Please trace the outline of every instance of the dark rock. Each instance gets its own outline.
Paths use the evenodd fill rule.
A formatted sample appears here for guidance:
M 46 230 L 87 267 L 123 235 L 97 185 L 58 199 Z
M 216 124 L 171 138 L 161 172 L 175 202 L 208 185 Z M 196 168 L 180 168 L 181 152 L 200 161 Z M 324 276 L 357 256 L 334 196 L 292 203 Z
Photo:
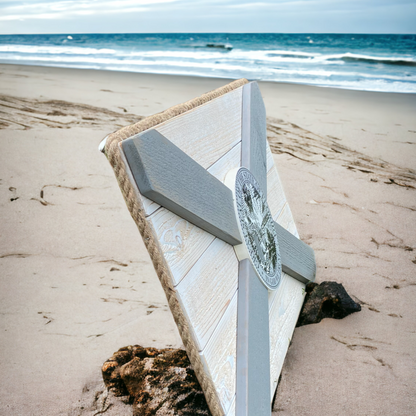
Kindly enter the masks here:
M 129 396 L 133 404 L 133 416 L 148 416 L 152 415 L 159 416 L 171 415 L 184 416 L 207 416 L 211 415 L 203 393 L 185 351 L 178 349 L 164 349 L 146 348 L 136 345 L 122 348 L 103 364 L 102 369 L 103 378 L 107 389 L 117 396 Z
M 320 284 L 312 283 L 308 283 L 306 287 L 306 294 L 304 303 L 296 327 L 310 324 L 319 323 L 322 319 L 327 318 L 341 319 L 353 313 L 361 310 L 361 306 L 355 302 L 353 300 L 348 294 L 342 284 L 334 282 L 323 282 Z

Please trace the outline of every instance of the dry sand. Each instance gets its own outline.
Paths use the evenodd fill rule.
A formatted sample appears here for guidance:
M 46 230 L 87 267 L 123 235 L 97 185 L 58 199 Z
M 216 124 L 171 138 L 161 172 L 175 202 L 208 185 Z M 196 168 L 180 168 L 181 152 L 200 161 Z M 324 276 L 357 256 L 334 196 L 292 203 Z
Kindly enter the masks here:
M 128 213 L 107 159 L 97 151 L 98 142 L 111 131 L 225 84 L 228 80 L 5 65 L 0 65 L 0 273 L 0 353 L 0 415 L 92 415 L 109 408 L 106 415 L 130 415 L 130 407 L 99 394 L 94 404 L 94 393 L 101 390 L 100 365 L 119 348 L 131 344 L 159 347 L 182 346 L 162 290 L 140 236 Z M 269 140 L 301 237 L 315 249 L 318 267 L 317 281 L 332 280 L 342 283 L 350 294 L 362 303 L 362 311 L 339 321 L 327 319 L 318 324 L 296 328 L 284 367 L 274 406 L 274 415 L 416 415 L 416 324 L 415 309 L 416 275 L 416 171 L 416 95 L 357 92 L 284 84 L 260 83 L 269 118 Z

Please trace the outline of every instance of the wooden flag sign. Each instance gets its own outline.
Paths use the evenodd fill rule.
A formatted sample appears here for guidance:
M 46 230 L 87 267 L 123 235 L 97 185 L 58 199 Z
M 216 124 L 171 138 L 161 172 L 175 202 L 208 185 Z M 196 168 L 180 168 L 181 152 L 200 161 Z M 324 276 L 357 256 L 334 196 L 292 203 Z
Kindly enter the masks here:
M 266 137 L 266 113 L 257 83 L 240 80 L 220 89 L 116 132 L 106 138 L 105 152 L 114 169 L 128 207 L 139 228 L 163 287 L 189 357 L 213 415 L 263 416 L 271 414 L 271 403 L 286 353 L 303 302 L 305 282 L 314 281 L 316 268 L 313 250 L 299 239 L 295 224 L 280 181 Z

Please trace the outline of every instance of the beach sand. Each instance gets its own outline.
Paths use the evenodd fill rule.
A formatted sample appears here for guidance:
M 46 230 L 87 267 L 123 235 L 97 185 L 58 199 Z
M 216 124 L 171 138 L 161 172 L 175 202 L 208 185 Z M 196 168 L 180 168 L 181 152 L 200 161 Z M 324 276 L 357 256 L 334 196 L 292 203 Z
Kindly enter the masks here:
M 97 149 L 100 139 L 118 128 L 226 84 L 229 80 L 24 66 L 0 65 L 0 270 L 0 380 L 0 415 L 94 415 L 106 410 L 107 415 L 131 415 L 130 406 L 104 395 L 100 371 L 102 363 L 121 347 L 133 344 L 157 347 L 181 347 L 181 341 L 162 290 L 139 233 L 128 212 L 108 161 Z M 326 319 L 320 323 L 295 329 L 274 403 L 274 415 L 416 415 L 416 170 L 416 95 L 363 92 L 274 83 L 260 83 L 269 119 L 269 141 L 301 238 L 314 248 L 317 261 L 317 282 L 330 280 L 342 283 L 350 295 L 362 304 L 362 311 L 341 320 Z

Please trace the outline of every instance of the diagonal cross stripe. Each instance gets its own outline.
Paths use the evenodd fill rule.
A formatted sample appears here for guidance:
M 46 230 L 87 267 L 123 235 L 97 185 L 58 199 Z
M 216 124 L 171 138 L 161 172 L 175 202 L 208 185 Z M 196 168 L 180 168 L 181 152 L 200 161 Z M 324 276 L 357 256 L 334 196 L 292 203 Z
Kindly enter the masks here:
M 184 219 L 194 224 L 231 245 L 238 247 L 244 243 L 235 212 L 233 192 L 224 184 L 213 176 L 195 161 L 156 130 L 149 130 L 124 141 L 121 146 L 140 193 Z M 270 415 L 271 394 L 270 389 L 270 347 L 268 303 L 268 290 L 261 280 L 250 258 L 240 258 L 238 280 L 237 341 L 236 414 L 245 416 L 254 415 L 262 416 Z M 249 170 L 254 176 L 263 194 L 267 195 L 266 145 L 266 116 L 263 102 L 257 83 L 248 83 L 243 88 L 242 121 L 242 144 L 241 165 Z M 282 267 L 282 271 L 303 282 L 314 280 L 316 267 L 313 250 L 275 222 L 275 228 L 279 244 Z

